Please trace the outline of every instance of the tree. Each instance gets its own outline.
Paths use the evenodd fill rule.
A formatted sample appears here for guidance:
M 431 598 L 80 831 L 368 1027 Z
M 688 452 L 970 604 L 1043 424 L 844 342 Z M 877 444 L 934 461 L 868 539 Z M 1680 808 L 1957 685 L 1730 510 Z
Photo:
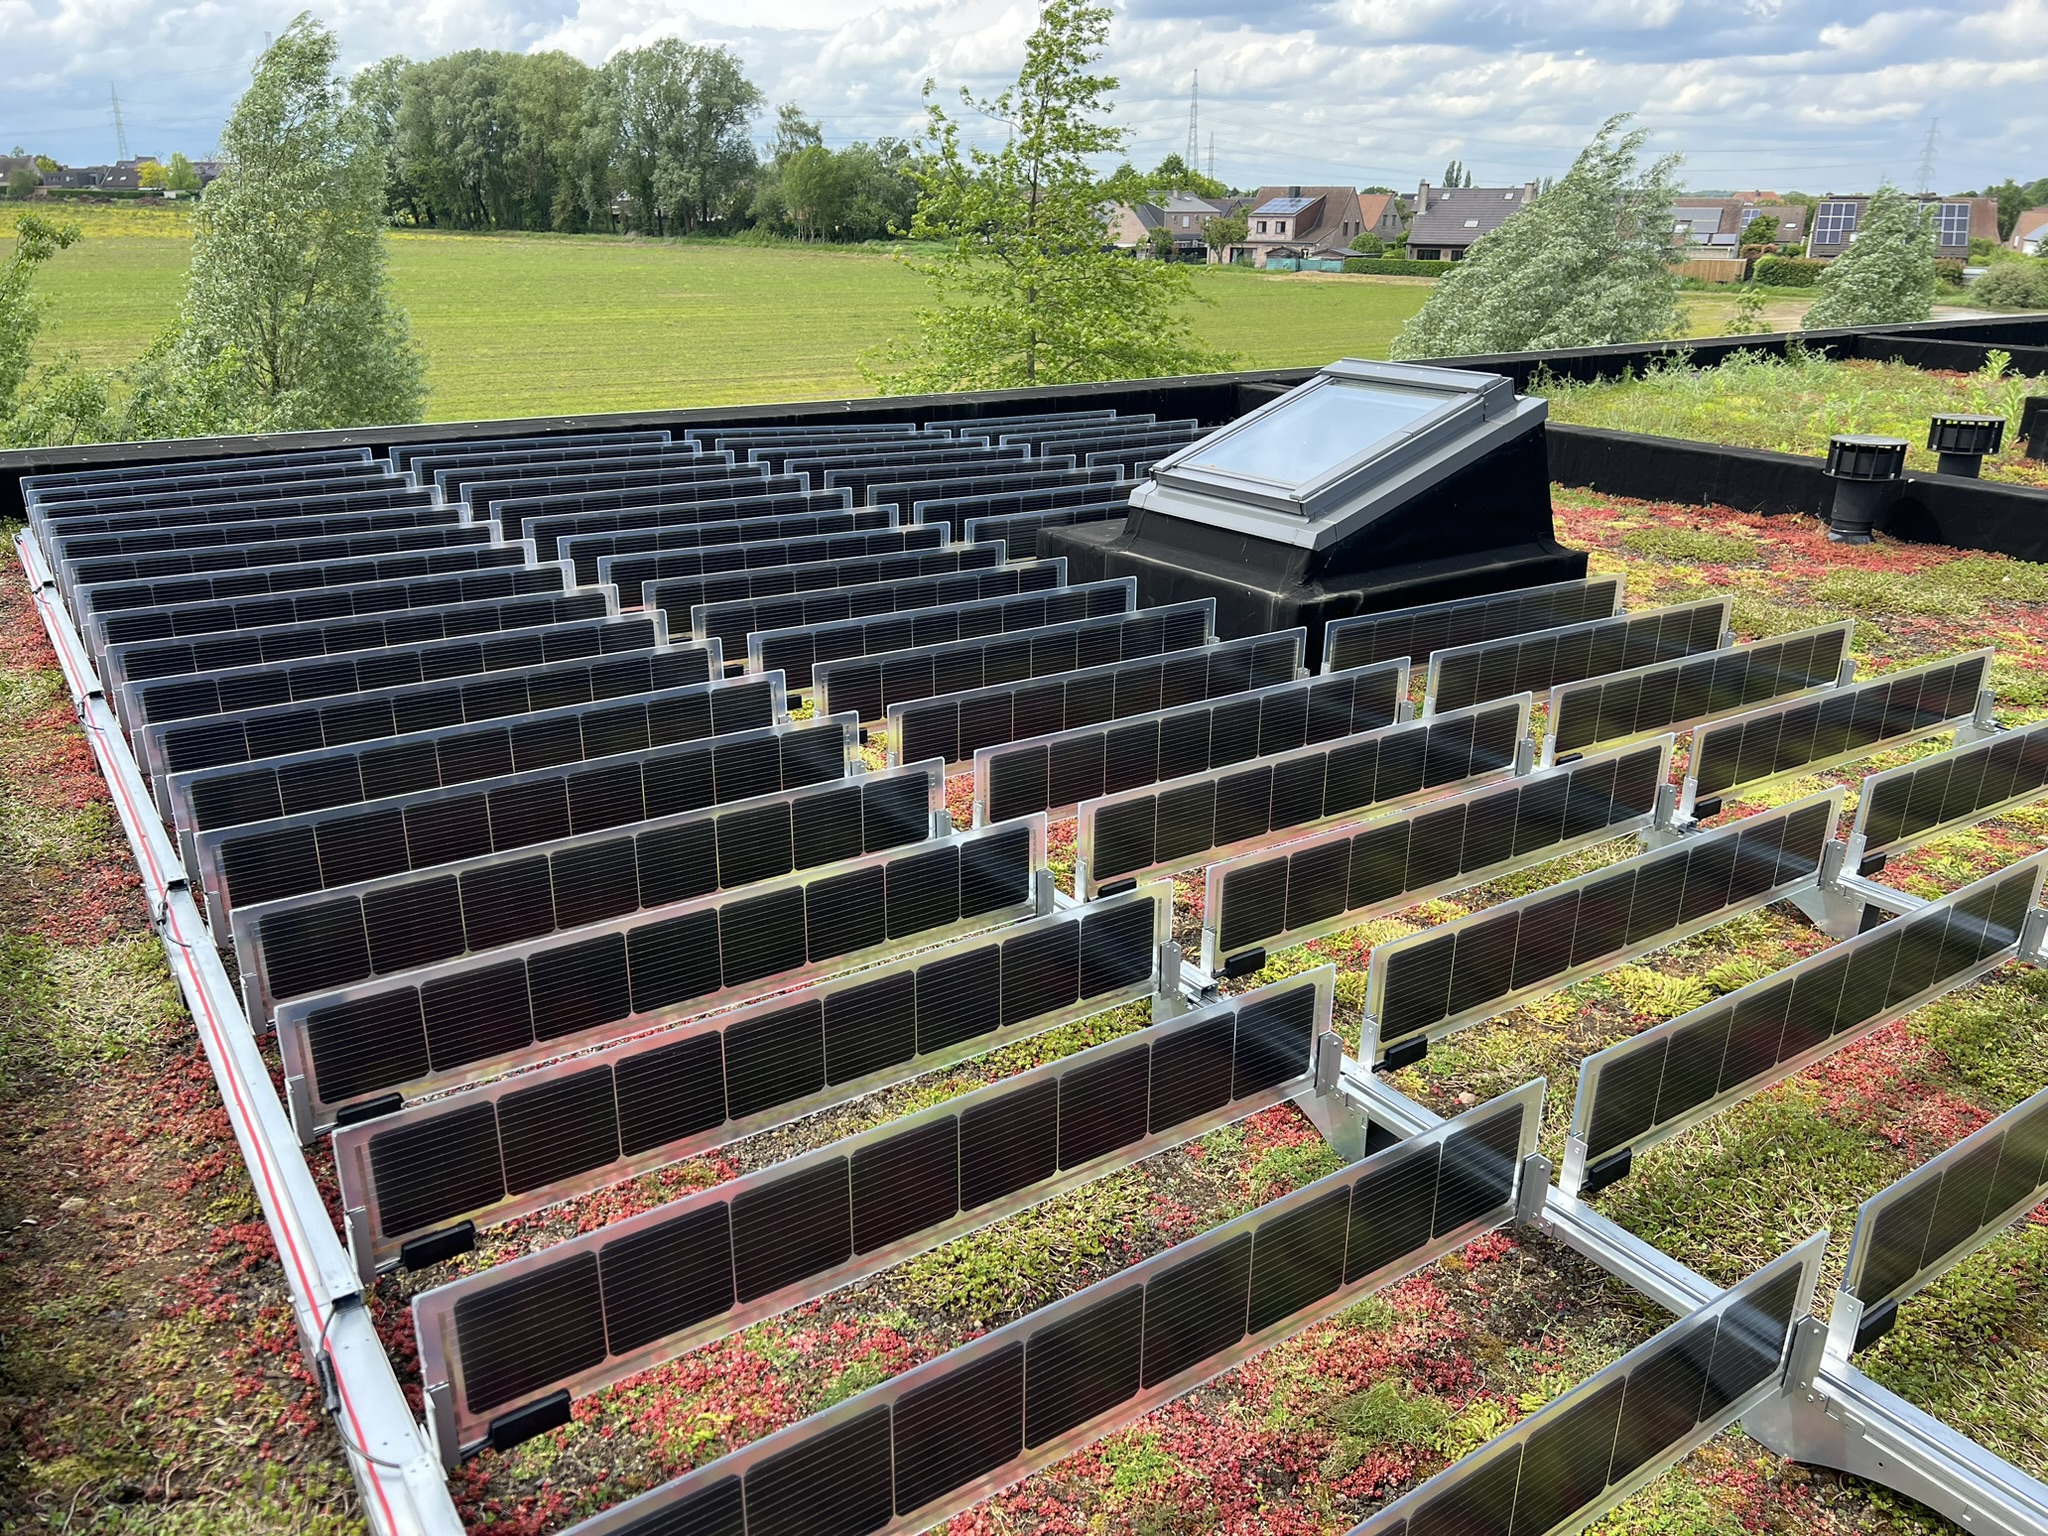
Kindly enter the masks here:
M 990 100 L 960 92 L 965 110 L 1007 130 L 998 149 L 966 145 L 960 123 L 936 102 L 936 86 L 926 83 L 927 126 L 916 176 L 921 194 L 912 227 L 913 237 L 948 242 L 950 250 L 917 268 L 932 280 L 939 303 L 919 314 L 917 335 L 884 349 L 872 377 L 889 392 L 986 388 L 1176 374 L 1220 367 L 1227 359 L 1194 341 L 1178 308 L 1192 293 L 1192 278 L 1182 263 L 1127 261 L 1105 247 L 1102 211 L 1104 191 L 1090 164 L 1121 151 L 1126 135 L 1108 121 L 1115 79 L 1089 72 L 1106 47 L 1110 10 L 1084 0 L 1044 0 L 1017 82 Z
M 1473 184 L 1472 175 L 1460 160 L 1454 159 L 1447 164 L 1442 185 L 1446 189 L 1470 188 Z
M 196 193 L 201 190 L 202 184 L 198 171 L 189 158 L 181 152 L 173 152 L 166 167 L 166 185 L 170 191 L 182 194 Z
M 1382 257 L 1386 250 L 1386 242 L 1373 231 L 1367 230 L 1359 233 L 1350 243 L 1350 250 L 1367 257 Z
M 745 79 L 738 59 L 724 47 L 705 48 L 666 37 L 645 48 L 622 51 L 606 63 L 592 83 L 591 128 L 618 184 L 631 201 L 643 229 L 652 232 L 695 229 L 738 213 L 756 162 L 745 130 L 762 99 L 759 89 Z
M 9 171 L 7 186 L 8 194 L 14 200 L 26 200 L 33 197 L 40 184 L 41 178 L 35 169 L 27 165 L 17 165 Z
M 1172 231 L 1163 225 L 1153 227 L 1147 234 L 1146 241 L 1147 248 L 1154 259 L 1171 261 L 1176 257 L 1178 246 Z
M 138 186 L 143 190 L 165 191 L 169 183 L 168 172 L 165 166 L 154 160 L 144 160 L 137 167 Z
M 18 394 L 29 375 L 32 354 L 47 304 L 32 288 L 37 269 L 81 238 L 76 224 L 56 224 L 34 213 L 21 213 L 15 219 L 15 246 L 4 267 L 0 267 L 0 419 L 14 415 Z
M 1672 334 L 1678 328 L 1677 279 L 1672 268 L 1676 155 L 1641 164 L 1645 130 L 1621 131 L 1627 114 L 1609 118 L 1550 193 L 1536 199 L 1474 244 L 1463 261 L 1449 267 L 1423 307 L 1396 338 L 1392 356 L 1410 358 L 1593 345 L 1644 340 Z
M 802 238 L 809 240 L 823 239 L 841 226 L 846 189 L 838 157 L 821 145 L 798 150 L 781 169 L 780 185 L 788 216 Z
M 217 380 L 224 365 L 233 383 L 221 399 L 237 425 L 279 430 L 414 420 L 423 404 L 422 365 L 405 317 L 388 299 L 381 229 L 384 220 L 383 161 L 371 124 L 333 73 L 339 42 L 323 25 L 302 13 L 265 52 L 221 133 L 222 176 L 208 187 L 198 205 L 190 280 L 174 337 L 162 351 L 163 366 L 138 382 L 139 413 L 161 420 L 194 380 Z
M 1936 288 L 1936 242 L 1931 210 L 1887 182 L 1871 197 L 1853 241 L 1819 276 L 1820 295 L 1801 322 L 1804 329 L 1928 320 Z
M 1249 232 L 1249 222 L 1244 213 L 1240 211 L 1211 217 L 1203 226 L 1203 238 L 1210 249 L 1216 253 L 1219 260 L 1227 259 L 1226 253 L 1230 247 L 1245 242 Z
M 1740 239 L 1745 244 L 1771 245 L 1776 241 L 1780 223 L 1779 215 L 1759 213 L 1741 230 Z

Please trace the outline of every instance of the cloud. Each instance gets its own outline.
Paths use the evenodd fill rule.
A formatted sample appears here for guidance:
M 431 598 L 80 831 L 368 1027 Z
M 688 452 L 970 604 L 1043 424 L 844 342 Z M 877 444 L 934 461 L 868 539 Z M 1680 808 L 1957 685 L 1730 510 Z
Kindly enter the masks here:
M 1662 150 L 1685 151 L 1693 186 L 1865 187 L 1884 177 L 1913 182 L 1929 125 L 1939 118 L 1935 181 L 1949 189 L 2048 172 L 2048 0 L 1961 0 L 1947 7 L 1848 0 L 1264 0 L 1119 0 L 1109 65 L 1122 79 L 1118 109 L 1140 161 L 1185 147 L 1190 79 L 1200 70 L 1202 154 L 1213 135 L 1218 173 L 1232 182 L 1340 181 L 1408 185 L 1459 157 L 1483 179 L 1509 183 L 1561 171 L 1603 116 L 1633 110 Z M 396 51 L 418 58 L 460 47 L 561 48 L 596 64 L 615 50 L 669 35 L 732 46 L 771 102 L 798 101 L 836 141 L 916 130 L 925 80 L 989 93 L 1012 75 L 1037 7 L 1027 0 L 409 0 L 333 0 L 319 11 L 340 33 L 351 65 Z M 0 0 L 0 47 L 8 59 L 0 144 L 22 143 L 76 164 L 112 156 L 110 88 L 120 88 L 132 148 L 206 150 L 267 35 L 287 25 L 300 0 L 187 0 L 167 7 L 136 0 Z

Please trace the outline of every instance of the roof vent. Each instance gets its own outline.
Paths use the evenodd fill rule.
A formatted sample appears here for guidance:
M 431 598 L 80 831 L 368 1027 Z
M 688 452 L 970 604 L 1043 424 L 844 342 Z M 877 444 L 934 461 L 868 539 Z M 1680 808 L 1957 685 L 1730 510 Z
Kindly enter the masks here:
M 1939 455 L 1937 468 L 1940 473 L 1978 478 L 1982 456 L 1999 453 L 2006 423 L 2002 416 L 1955 414 L 1938 414 L 1931 417 L 1927 447 Z
M 1871 530 L 1883 493 L 1881 486 L 1902 476 L 1908 444 L 1904 439 L 1839 434 L 1830 439 L 1826 473 L 1837 482 L 1830 516 L 1828 538 L 1835 543 L 1866 544 L 1871 541 Z

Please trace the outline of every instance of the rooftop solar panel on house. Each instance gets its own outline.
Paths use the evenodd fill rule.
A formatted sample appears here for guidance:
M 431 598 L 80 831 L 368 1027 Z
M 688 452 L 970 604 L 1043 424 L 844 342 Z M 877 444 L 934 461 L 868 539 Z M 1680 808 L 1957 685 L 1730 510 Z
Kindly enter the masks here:
M 709 1527 L 698 1522 L 711 1502 L 724 1499 L 749 1532 L 828 1531 L 853 1536 L 924 1530 L 1112 1430 L 1513 1216 L 1522 1160 L 1533 1148 L 1542 1088 L 1531 1084 L 1189 1240 L 574 1527 L 572 1536 L 644 1536 Z M 445 1461 L 461 1451 L 457 1393 L 429 1393 L 429 1424 Z M 600 1263 L 557 1289 L 564 1316 L 604 1307 Z M 799 1489 L 831 1514 L 830 1525 L 786 1524 Z M 420 1330 L 431 1381 L 461 1368 Z M 557 1371 L 579 1367 L 591 1344 L 551 1350 Z M 587 1326 L 562 1332 L 605 1345 Z
M 965 601 L 831 620 L 820 617 L 794 627 L 754 628 L 756 620 L 796 619 L 800 605 L 845 611 L 846 605 L 820 602 L 818 594 L 737 605 L 701 606 L 693 610 L 692 630 L 719 635 L 728 652 L 745 648 L 751 670 L 782 669 L 797 689 L 808 689 L 816 665 L 852 657 L 881 655 L 1018 631 L 1132 614 L 1137 609 L 1135 583 L 1128 578 L 1073 587 L 1055 585 L 1064 574 L 1062 562 L 1028 562 L 892 586 L 925 591 L 944 583 L 954 591 L 979 589 L 987 595 Z M 843 592 L 873 592 L 875 588 L 850 588 Z
M 505 1440 L 491 1429 L 533 1399 L 567 1386 L 574 1395 L 736 1331 L 1276 1103 L 1313 1084 L 1312 1042 L 1330 1027 L 1335 967 L 1327 967 L 1190 1012 L 715 1186 L 421 1295 L 414 1310 L 420 1332 L 434 1331 L 451 1372 L 436 1382 L 455 1403 L 454 1427 L 465 1446 Z M 410 1216 L 421 1233 L 457 1215 L 503 1220 L 525 1204 L 516 1188 L 545 1139 L 519 1095 L 546 1092 L 561 1106 L 579 1086 L 584 1101 L 569 1112 L 601 1120 L 617 1094 L 610 1081 L 568 1078 L 463 1107 L 477 1125 L 460 1150 L 473 1195 L 487 1193 L 489 1152 L 498 1150 L 500 1193 L 490 1205 L 463 1207 L 433 1153 L 456 1150 L 445 1143 L 418 1156 L 417 1135 L 370 1125 L 339 1133 L 346 1204 L 364 1206 L 372 1263 L 395 1260 L 399 1235 L 389 1218 Z M 595 1259 L 606 1334 L 601 1358 L 571 1371 L 534 1370 L 536 1347 L 561 1319 L 529 1320 L 519 1299 Z M 586 1137 L 585 1159 L 616 1147 L 616 1140 Z M 687 1288 L 675 1284 L 684 1254 L 692 1257 Z M 490 1108 L 497 1110 L 495 1149 L 484 1132 Z
M 171 577 L 268 571 L 268 577 L 247 576 L 248 580 L 289 581 L 300 575 L 297 568 L 362 559 L 461 549 L 479 550 L 494 547 L 489 527 L 451 523 L 376 527 L 382 518 L 408 515 L 387 513 L 336 519 L 314 519 L 265 526 L 280 535 L 274 540 L 242 545 L 145 552 L 77 560 L 60 571 L 57 582 L 71 597 L 91 585 L 153 581 Z M 300 579 L 317 585 L 316 578 L 307 573 Z M 523 559 L 528 552 L 526 546 L 508 546 L 519 550 Z
M 630 532 L 662 533 L 699 528 L 720 532 L 689 535 L 699 542 L 737 541 L 752 536 L 748 526 L 764 529 L 791 518 L 850 512 L 850 499 L 844 492 L 806 492 L 774 480 L 762 493 L 686 501 L 574 510 L 522 518 L 526 534 L 548 558 L 565 558 L 570 541 Z M 894 509 L 865 509 L 867 521 L 844 524 L 848 527 L 894 527 Z M 769 538 L 796 536 L 763 531 L 757 536 Z M 595 556 L 589 558 L 590 579 L 595 579 Z M 691 547 L 686 541 L 672 547 Z M 648 548 L 670 547 L 652 543 Z
M 1038 811 L 1059 816 L 1084 801 L 1303 747 L 1393 723 L 1405 713 L 1408 673 L 1405 661 L 1320 679 L 1293 679 L 1206 696 L 1141 713 L 1132 712 L 976 750 L 975 757 L 975 819 L 980 825 Z
M 1299 676 L 1304 633 L 1299 629 L 1167 651 L 1160 655 L 1085 667 L 1019 682 L 998 683 L 976 690 L 945 694 L 891 708 L 887 740 L 890 757 L 903 761 L 943 755 L 950 763 L 968 763 L 984 748 L 1285 682 Z
M 671 440 L 667 429 L 642 429 L 616 432 L 576 433 L 490 438 L 460 438 L 429 442 L 394 444 L 387 451 L 394 467 L 402 471 L 410 469 L 415 458 L 443 453 L 465 453 L 532 448 L 538 451 L 559 447 L 607 445 L 662 444 Z
M 139 483 L 154 479 L 169 479 L 210 472 L 217 473 L 275 470 L 283 472 L 301 467 L 335 463 L 368 463 L 373 455 L 365 447 L 338 447 L 222 458 L 172 458 L 157 463 L 46 473 L 23 477 L 21 485 L 25 497 L 40 501 L 53 496 L 91 494 L 94 487 L 111 483 Z
M 1814 882 L 1841 805 L 1843 791 L 1835 790 L 1759 814 L 1459 919 L 1375 946 L 1367 979 L 1365 1044 L 1360 1055 L 1375 1065 L 1397 1065 L 1421 1055 L 1427 1042 L 1505 1011 L 1521 1000 L 1550 992 L 1640 954 L 1648 953 Z
M 375 807 L 386 835 L 356 838 L 349 852 L 363 869 L 373 867 L 372 843 L 385 843 L 385 873 L 232 910 L 232 938 L 252 1017 L 268 1017 L 278 1000 L 336 988 L 855 857 L 920 842 L 949 829 L 938 765 L 920 765 L 847 779 L 844 746 L 829 733 L 746 737 L 692 753 L 662 748 L 636 758 L 607 759 L 604 770 L 545 770 L 517 781 L 498 780 Z M 445 846 L 417 846 L 407 829 L 468 816 L 488 825 L 491 849 L 447 859 Z M 261 825 L 223 843 L 224 852 L 261 837 L 274 847 L 293 837 L 317 855 L 339 818 L 314 816 L 295 823 Z M 690 765 L 705 770 L 703 784 L 670 797 L 712 802 L 669 813 L 648 810 L 650 775 L 657 797 Z
M 1865 777 L 1848 849 L 1850 865 L 1870 874 L 1887 857 L 2005 809 L 2036 798 L 2048 790 L 2048 721 L 1994 733 L 1989 738 Z
M 1080 458 L 1083 466 L 1091 469 L 1105 467 L 1115 468 L 1122 479 L 1140 478 L 1147 474 L 1152 464 L 1164 457 L 1171 445 L 1144 444 L 1140 445 L 1085 451 Z
M 848 658 L 815 666 L 812 683 L 826 709 L 857 711 L 864 721 L 879 721 L 899 706 L 926 699 L 1203 646 L 1213 641 L 1213 600 L 1165 605 L 1130 614 L 1116 614 L 874 657 Z M 928 744 L 892 730 L 891 741 L 905 762 L 938 755 L 950 762 L 961 758 L 936 740 Z M 899 731 L 914 734 L 918 729 L 905 724 Z
M 917 502 L 1093 484 L 1107 489 L 1120 484 L 1114 469 L 1087 469 L 1071 467 L 1040 467 L 1045 461 L 1031 460 L 1010 471 L 953 476 L 841 471 L 837 483 L 850 485 L 857 503 L 870 505 L 893 504 L 908 506 Z M 865 484 L 851 484 L 857 475 Z
M 1337 827 L 1260 852 L 1211 863 L 1206 874 L 1201 966 L 1214 975 L 1248 953 L 1288 947 L 1406 909 L 1420 903 L 1651 825 L 1669 769 L 1674 739 L 1668 736 L 1422 805 L 1363 824 Z
M 280 1004 L 275 1019 L 288 1074 L 302 1077 L 322 1102 L 334 1103 L 422 1086 L 480 1080 L 540 1054 L 560 1054 L 764 995 L 965 932 L 993 928 L 1036 911 L 1044 856 L 1043 821 L 963 833 L 925 845 L 881 853 L 442 964 Z
M 1730 647 L 1715 653 L 1661 662 L 1557 687 L 1550 694 L 1544 759 L 1641 734 L 1683 729 L 1707 719 L 1813 689 L 1833 687 L 1845 680 L 1854 621 L 1844 622 Z
M 1896 918 L 1590 1056 L 1582 1064 L 1562 1176 L 1566 1190 L 1597 1189 L 1627 1174 L 1634 1155 L 1851 1043 L 1939 995 L 1968 983 L 2012 957 L 2048 869 L 2048 854 L 2040 854 Z
M 851 730 L 839 721 L 821 735 L 805 730 L 788 739 L 765 733 L 787 723 L 780 683 L 773 677 L 688 686 L 597 709 L 546 712 L 506 725 L 438 732 L 356 752 L 267 760 L 260 766 L 182 777 L 180 839 L 217 931 L 225 936 L 233 908 L 759 794 L 844 777 Z
M 1402 723 L 1084 802 L 1076 819 L 1076 890 L 1091 892 L 1147 872 L 1181 869 L 1214 860 L 1341 817 L 1400 804 L 1437 790 L 1512 771 L 1528 731 L 1529 701 L 1525 695 L 1425 720 Z
M 1324 631 L 1321 653 L 1323 670 L 1334 670 L 1402 657 L 1421 664 L 1434 653 L 1526 633 L 1610 618 L 1620 612 L 1624 579 L 1616 574 L 1462 598 L 1329 621 Z
M 1356 1526 L 1349 1536 L 1538 1536 L 1551 1531 L 1579 1531 L 1776 1391 L 1800 1320 L 1809 1317 L 1826 1232 L 1808 1240 L 1543 1407 Z
M 670 551 L 600 557 L 600 579 L 614 583 L 628 600 L 637 583 L 643 606 L 664 612 L 679 631 L 687 628 L 691 609 L 702 603 L 743 601 L 758 597 L 898 580 L 959 570 L 992 568 L 1004 562 L 1001 545 L 953 545 L 946 525 L 932 524 L 711 549 Z
M 715 647 L 654 648 L 650 637 L 650 649 L 569 660 L 491 674 L 411 684 L 338 699 L 288 704 L 172 724 L 145 726 L 135 735 L 139 759 L 146 758 L 160 810 L 169 813 L 168 778 L 190 770 L 404 735 L 452 724 L 507 717 L 595 699 L 621 697 L 710 679 L 722 664 Z
M 1814 772 L 1869 753 L 1881 745 L 1898 745 L 1969 720 L 1977 708 L 1995 652 L 1985 650 L 1889 672 L 1873 680 L 1831 690 L 1817 698 L 1797 699 L 1700 727 L 1695 731 L 1680 811 L 1689 815 L 1696 799 L 1719 796 L 1793 774 Z
M 1067 436 L 1042 438 L 1034 446 L 1034 454 L 1049 459 L 1070 455 L 1077 460 L 1094 453 L 1125 448 L 1157 449 L 1156 457 L 1162 458 L 1201 435 L 1199 423 L 1161 423 L 1156 426 L 1123 430 L 1087 428 Z
M 1138 425 L 1148 424 L 1157 418 L 1151 413 L 1122 413 L 1112 408 L 1012 415 L 996 413 L 934 422 L 968 434 L 986 434 L 996 439 L 1006 436 L 1023 440 L 1036 431 L 1062 432 L 1076 425 L 1117 421 Z
M 1623 615 L 1436 651 L 1431 654 L 1425 711 L 1457 708 L 1522 691 L 1539 695 L 1556 686 L 1684 657 L 1717 651 L 1726 645 L 1731 599 L 1717 598 Z
M 1129 505 L 1125 499 L 1091 501 L 1044 510 L 1026 511 L 1000 516 L 982 516 L 969 519 L 963 526 L 963 538 L 971 542 L 1001 539 L 1016 559 L 1041 556 L 1040 535 L 1047 529 L 1121 520 L 1128 515 Z
M 1177 437 L 1184 440 L 1200 434 L 1203 425 L 1195 418 L 1178 418 L 1166 420 L 1119 417 L 1111 421 L 1078 423 L 1059 431 L 1050 432 L 1026 428 L 1021 437 L 1032 442 L 1036 451 L 1070 451 L 1059 448 L 1045 449 L 1046 443 L 1073 442 L 1105 438 L 1160 438 Z M 1020 434 L 1006 432 L 997 434 L 999 442 Z

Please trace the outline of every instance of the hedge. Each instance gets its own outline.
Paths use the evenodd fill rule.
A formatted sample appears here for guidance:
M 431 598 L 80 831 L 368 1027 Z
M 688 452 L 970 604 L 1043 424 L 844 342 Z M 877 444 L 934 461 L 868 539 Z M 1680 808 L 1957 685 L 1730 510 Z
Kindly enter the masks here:
M 1359 273 L 1377 275 L 1427 276 L 1439 276 L 1450 263 L 1434 260 L 1416 260 L 1403 258 L 1354 256 L 1344 258 L 1343 269 L 1346 273 Z
M 1752 271 L 1752 281 L 1766 286 L 1789 287 L 1813 287 L 1818 285 L 1820 273 L 1826 269 L 1827 262 L 1795 257 L 1771 256 L 1757 260 Z

